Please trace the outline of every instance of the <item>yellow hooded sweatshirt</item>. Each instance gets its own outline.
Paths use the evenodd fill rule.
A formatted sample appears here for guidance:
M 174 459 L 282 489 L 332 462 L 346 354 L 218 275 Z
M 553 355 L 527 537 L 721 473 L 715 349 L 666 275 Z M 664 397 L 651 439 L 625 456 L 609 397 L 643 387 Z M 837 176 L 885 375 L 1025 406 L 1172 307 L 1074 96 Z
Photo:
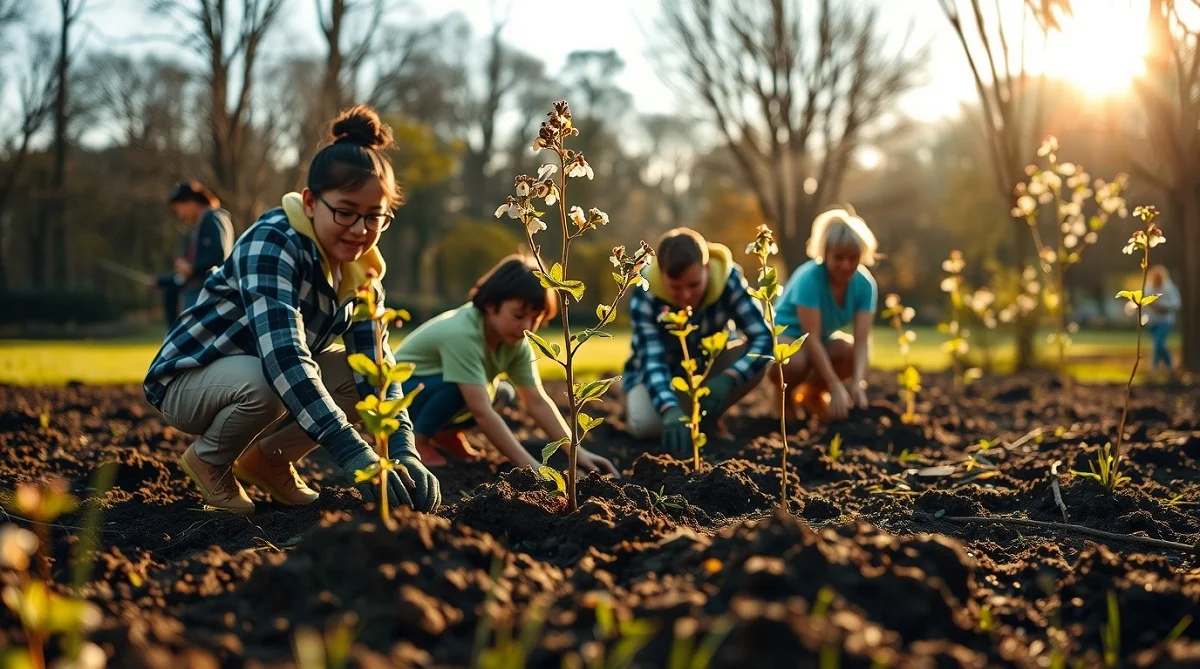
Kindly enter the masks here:
M 305 213 L 300 193 L 292 192 L 282 196 L 282 207 L 287 215 L 290 226 L 299 233 L 313 241 L 319 251 L 322 267 L 327 283 L 336 291 L 338 304 L 343 304 L 354 296 L 358 287 L 367 282 L 368 272 L 374 270 L 381 281 L 387 267 L 377 247 L 373 246 L 354 262 L 340 264 L 341 278 L 339 285 L 333 286 L 334 272 L 329 260 L 316 235 L 312 222 Z
M 704 298 L 696 311 L 699 311 L 712 305 L 720 298 L 735 265 L 730 249 L 725 245 L 713 242 L 708 242 L 709 260 L 708 266 L 709 280 Z M 678 307 L 671 299 L 658 263 L 654 263 L 648 268 L 646 277 L 649 285 L 649 291 L 656 297 L 668 303 Z

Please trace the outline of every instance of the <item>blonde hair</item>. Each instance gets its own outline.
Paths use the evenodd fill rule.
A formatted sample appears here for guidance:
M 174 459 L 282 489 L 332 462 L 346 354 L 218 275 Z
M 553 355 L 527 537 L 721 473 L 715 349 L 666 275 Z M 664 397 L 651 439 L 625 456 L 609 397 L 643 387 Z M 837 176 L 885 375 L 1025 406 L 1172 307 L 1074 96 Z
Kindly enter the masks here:
M 861 251 L 860 264 L 870 267 L 874 265 L 877 248 L 876 238 L 863 219 L 844 209 L 838 208 L 821 213 L 814 219 L 806 249 L 807 255 L 818 262 L 823 262 L 828 249 L 855 246 Z
M 1169 273 L 1166 267 L 1160 264 L 1149 267 L 1147 274 L 1147 283 L 1156 286 L 1162 286 L 1169 278 Z

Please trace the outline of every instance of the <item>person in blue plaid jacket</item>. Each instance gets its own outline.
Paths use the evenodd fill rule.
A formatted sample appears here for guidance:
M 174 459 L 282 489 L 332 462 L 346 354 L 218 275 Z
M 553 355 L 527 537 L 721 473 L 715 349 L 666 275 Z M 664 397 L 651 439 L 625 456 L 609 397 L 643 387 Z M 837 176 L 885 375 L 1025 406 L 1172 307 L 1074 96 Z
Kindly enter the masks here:
M 628 433 L 639 439 L 661 436 L 662 445 L 671 453 L 682 454 L 691 450 L 691 435 L 685 420 L 684 404 L 691 400 L 671 388 L 671 377 L 682 375 L 682 350 L 676 335 L 670 334 L 660 319 L 663 312 L 692 308 L 691 323 L 699 328 L 688 337 L 689 353 L 701 352 L 700 340 L 732 326 L 742 335 L 742 340 L 733 342 L 718 358 L 706 384 L 710 391 L 701 401 L 705 434 L 710 434 L 722 413 L 756 386 L 764 376 L 772 349 L 772 335 L 759 303 L 748 294 L 748 284 L 727 246 L 706 241 L 699 233 L 686 227 L 666 232 L 657 243 L 656 262 L 644 271 L 649 290 L 633 290 L 630 299 L 632 335 L 632 353 L 625 365 L 622 382 L 626 398 L 626 420 Z
M 241 514 L 252 514 L 255 506 L 240 483 L 255 485 L 283 504 L 306 505 L 319 497 L 299 476 L 292 464 L 320 445 L 331 455 L 351 484 L 355 473 L 380 459 L 351 423 L 356 403 L 374 391 L 347 363 L 348 354 L 360 351 L 375 359 L 374 322 L 352 322 L 356 289 L 370 278 L 381 278 L 386 268 L 376 246 L 402 197 L 384 149 L 392 144 L 391 131 L 370 108 L 359 106 L 342 113 L 332 124 L 333 141 L 313 156 L 304 192 L 284 195 L 281 206 L 268 211 L 238 239 L 228 259 L 206 278 L 196 304 L 177 320 L 151 365 L 143 385 L 146 396 L 173 427 L 199 436 L 183 455 L 180 464 L 210 507 Z M 387 471 L 389 501 L 432 512 L 440 503 L 440 484 L 419 459 L 407 413 L 399 414 L 400 427 L 389 439 L 389 454 L 405 466 L 413 482 L 410 490 L 394 471 Z M 376 501 L 376 485 L 364 482 L 357 487 L 365 502 Z M 388 400 L 402 396 L 398 382 L 386 390 Z M 385 355 L 391 360 L 391 347 L 384 343 Z

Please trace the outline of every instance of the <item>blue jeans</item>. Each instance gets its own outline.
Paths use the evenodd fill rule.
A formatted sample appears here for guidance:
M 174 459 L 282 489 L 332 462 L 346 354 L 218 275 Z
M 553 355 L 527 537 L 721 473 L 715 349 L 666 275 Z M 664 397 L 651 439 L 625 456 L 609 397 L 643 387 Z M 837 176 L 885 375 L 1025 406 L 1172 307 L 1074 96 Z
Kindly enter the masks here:
M 1156 369 L 1160 361 L 1169 368 L 1172 366 L 1171 354 L 1167 345 L 1167 339 L 1170 333 L 1171 328 L 1171 324 L 1166 322 L 1161 322 L 1150 324 L 1146 326 L 1152 337 L 1153 343 L 1153 352 L 1152 367 Z
M 407 409 L 414 428 L 414 435 L 425 437 L 429 437 L 449 428 L 463 429 L 475 426 L 475 420 L 467 409 L 465 399 L 457 383 L 446 382 L 441 375 L 429 375 L 425 376 L 413 376 L 402 384 L 402 390 L 406 395 L 419 385 L 425 385 Z M 516 391 L 511 384 L 505 381 L 496 381 L 492 406 L 498 410 L 514 403 Z

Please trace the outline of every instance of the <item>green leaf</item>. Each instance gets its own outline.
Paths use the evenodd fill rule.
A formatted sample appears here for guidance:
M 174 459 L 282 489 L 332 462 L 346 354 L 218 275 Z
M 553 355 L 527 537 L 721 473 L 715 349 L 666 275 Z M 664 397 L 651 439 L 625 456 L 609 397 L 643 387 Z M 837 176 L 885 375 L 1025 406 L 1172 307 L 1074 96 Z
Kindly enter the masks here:
M 578 401 L 585 402 L 600 399 L 608 390 L 615 379 L 612 378 L 608 379 L 602 379 L 585 383 L 575 384 L 573 390 Z
M 563 269 L 560 263 L 555 263 L 552 267 L 549 274 L 544 274 L 539 271 L 534 270 L 533 274 L 538 277 L 540 282 L 543 287 L 564 291 L 570 293 L 577 302 L 581 299 L 585 289 L 584 282 L 577 280 L 564 280 L 563 275 Z
M 776 337 L 780 336 L 787 330 L 787 326 L 781 325 L 774 325 L 774 333 Z
M 562 283 L 560 289 L 568 291 L 577 302 L 580 301 L 585 290 L 585 284 L 579 280 L 570 280 Z
M 554 344 L 548 342 L 538 335 L 530 331 L 526 330 L 525 335 L 542 354 L 555 361 L 558 361 L 558 356 L 561 351 L 561 346 Z
M 687 393 L 691 391 L 685 379 L 681 377 L 674 377 L 671 381 L 671 387 L 677 391 Z
M 797 341 L 788 343 L 782 343 L 776 344 L 774 351 L 774 356 L 775 360 L 781 363 L 786 363 L 794 355 L 799 351 L 802 345 L 802 341 L 798 340 Z
M 419 386 L 401 397 L 391 400 L 380 402 L 378 412 L 385 417 L 394 418 L 402 411 L 410 406 L 423 386 Z
M 701 340 L 701 345 L 708 357 L 712 358 L 723 352 L 726 348 L 729 336 L 727 330 L 723 330 Z
M 542 450 L 542 463 L 545 464 L 552 455 L 561 447 L 570 443 L 570 437 L 565 437 L 547 444 Z
M 579 413 L 577 419 L 577 421 L 584 434 L 597 427 L 603 423 L 603 418 L 597 418 L 586 415 L 588 414 Z
M 379 368 L 373 360 L 365 354 L 361 353 L 355 353 L 347 357 L 347 362 L 351 369 L 361 375 L 370 385 L 374 386 L 378 385 L 379 376 L 380 372 Z
M 539 474 L 546 480 L 554 482 L 558 493 L 566 495 L 566 484 L 560 473 L 555 468 L 544 465 L 538 468 Z
M 1153 294 L 1144 296 L 1141 302 L 1141 306 L 1146 306 L 1156 301 L 1160 296 L 1159 294 Z
M 705 433 L 701 432 L 696 435 L 694 442 L 694 447 L 697 449 L 703 448 L 707 442 L 707 436 Z
M 595 312 L 597 317 L 601 323 L 605 322 L 606 318 L 612 311 L 613 307 L 603 304 L 599 304 L 596 308 Z
M 1137 304 L 1142 298 L 1142 290 L 1122 290 L 1116 294 L 1115 298 L 1124 298 L 1135 304 Z
M 385 377 L 387 385 L 395 383 L 402 383 L 406 381 L 411 377 L 415 370 L 415 364 L 410 362 L 391 363 L 384 361 Z
M 921 376 L 915 367 L 910 365 L 903 372 L 899 374 L 899 382 L 902 387 L 912 390 L 920 390 Z
M 358 484 L 372 480 L 376 478 L 382 469 L 381 461 L 373 463 L 366 468 L 355 472 L 355 483 Z
M 624 288 L 626 285 L 626 279 L 620 274 L 615 272 L 611 274 L 611 275 L 619 287 Z

